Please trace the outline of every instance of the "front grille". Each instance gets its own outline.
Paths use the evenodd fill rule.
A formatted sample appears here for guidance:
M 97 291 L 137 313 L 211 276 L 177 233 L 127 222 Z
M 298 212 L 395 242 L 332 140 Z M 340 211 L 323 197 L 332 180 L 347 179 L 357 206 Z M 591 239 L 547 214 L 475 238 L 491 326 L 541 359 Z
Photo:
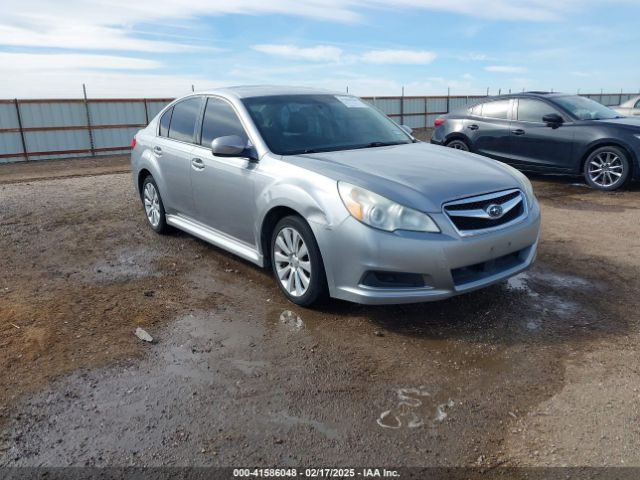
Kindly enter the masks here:
M 444 205 L 444 211 L 460 234 L 464 236 L 477 234 L 503 227 L 521 220 L 526 217 L 527 211 L 525 199 L 520 190 L 515 189 L 453 201 Z

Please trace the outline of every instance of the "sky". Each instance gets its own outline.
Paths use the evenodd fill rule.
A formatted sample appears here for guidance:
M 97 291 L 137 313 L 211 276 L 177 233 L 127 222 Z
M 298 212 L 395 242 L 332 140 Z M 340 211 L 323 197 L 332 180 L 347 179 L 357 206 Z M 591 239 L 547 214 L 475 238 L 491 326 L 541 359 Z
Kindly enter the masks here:
M 640 92 L 640 27 L 640 0 L 323 0 L 98 0 L 2 0 L 0 19 L 0 98 L 80 98 L 85 83 L 89 97 L 174 97 L 190 92 L 231 85 L 276 84 L 314 86 L 366 96 L 401 95 L 430 95 L 460 95 L 527 90 L 547 90 L 571 92 Z

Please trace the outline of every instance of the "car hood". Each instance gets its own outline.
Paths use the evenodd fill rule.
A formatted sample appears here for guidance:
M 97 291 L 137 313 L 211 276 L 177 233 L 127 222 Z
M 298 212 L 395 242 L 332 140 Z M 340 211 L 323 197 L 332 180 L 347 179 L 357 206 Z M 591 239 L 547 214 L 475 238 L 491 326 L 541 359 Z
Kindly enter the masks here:
M 640 118 L 636 117 L 623 117 L 619 118 L 610 119 L 602 120 L 593 120 L 600 124 L 604 124 L 621 127 L 625 127 L 640 131 Z
M 478 195 L 511 188 L 522 188 L 521 184 L 514 174 L 511 168 L 499 162 L 481 156 L 420 142 L 392 146 L 299 155 L 282 157 L 284 160 L 334 179 L 348 182 L 365 188 L 407 206 L 428 212 L 440 211 L 443 203 L 455 199 Z

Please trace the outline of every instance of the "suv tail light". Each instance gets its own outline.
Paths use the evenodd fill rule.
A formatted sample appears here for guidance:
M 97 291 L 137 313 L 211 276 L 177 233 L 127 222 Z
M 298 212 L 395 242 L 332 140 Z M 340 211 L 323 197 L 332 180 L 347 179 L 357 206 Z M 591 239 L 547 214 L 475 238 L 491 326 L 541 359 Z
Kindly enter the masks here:
M 437 118 L 434 123 L 434 126 L 437 127 L 443 124 L 446 120 L 446 118 L 442 117 L 438 118 Z
M 137 145 L 137 141 L 135 136 L 134 136 L 131 143 L 131 148 L 132 150 L 135 149 L 136 145 Z

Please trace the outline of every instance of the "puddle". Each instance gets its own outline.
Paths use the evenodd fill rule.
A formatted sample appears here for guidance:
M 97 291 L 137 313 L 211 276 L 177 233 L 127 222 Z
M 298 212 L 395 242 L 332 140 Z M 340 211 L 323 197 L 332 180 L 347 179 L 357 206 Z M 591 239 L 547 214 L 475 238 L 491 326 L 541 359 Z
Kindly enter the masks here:
M 271 421 L 285 426 L 291 428 L 298 426 L 309 426 L 316 430 L 329 439 L 334 440 L 339 440 L 343 436 L 334 428 L 330 427 L 323 423 L 313 420 L 292 416 L 284 412 L 280 412 L 271 416 Z
M 142 249 L 125 251 L 118 254 L 115 259 L 100 262 L 94 265 L 90 270 L 90 272 L 78 273 L 84 280 L 105 282 L 131 280 L 147 277 L 152 274 L 150 266 L 149 258 Z

